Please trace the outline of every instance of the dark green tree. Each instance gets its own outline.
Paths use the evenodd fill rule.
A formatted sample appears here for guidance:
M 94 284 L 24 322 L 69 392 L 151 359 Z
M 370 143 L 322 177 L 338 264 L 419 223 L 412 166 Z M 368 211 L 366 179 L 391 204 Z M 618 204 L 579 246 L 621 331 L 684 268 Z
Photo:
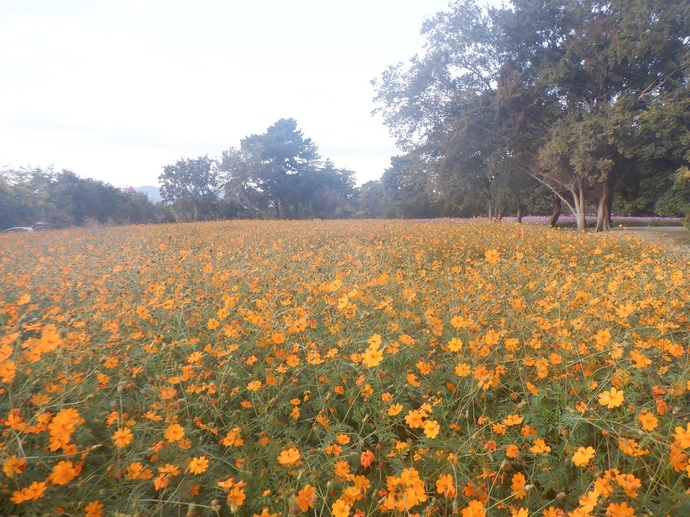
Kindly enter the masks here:
M 163 167 L 163 172 L 158 178 L 161 185 L 160 190 L 162 198 L 168 203 L 172 204 L 173 210 L 177 219 L 192 221 L 213 219 L 219 216 L 219 197 L 221 190 L 218 178 L 218 169 L 214 160 L 205 155 L 194 159 L 182 158 L 173 165 L 167 165 Z

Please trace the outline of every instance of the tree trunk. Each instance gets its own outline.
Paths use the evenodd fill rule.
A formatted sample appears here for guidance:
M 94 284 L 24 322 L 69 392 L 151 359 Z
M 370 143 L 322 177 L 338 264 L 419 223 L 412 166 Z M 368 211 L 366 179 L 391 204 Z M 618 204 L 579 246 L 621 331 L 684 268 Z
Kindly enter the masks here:
M 495 210 L 495 216 L 494 218 L 496 222 L 501 222 L 502 220 L 502 216 L 503 212 L 502 208 L 498 208 L 498 206 Z
M 521 223 L 525 206 L 518 202 L 517 206 L 517 210 L 516 219 L 517 223 Z
M 489 220 L 492 220 L 493 218 L 493 204 L 491 200 L 489 200 L 488 203 L 488 216 Z
M 552 214 L 550 220 L 550 226 L 555 228 L 558 220 L 561 214 L 562 206 L 562 201 L 560 197 L 554 194 L 553 196 L 554 204 Z
M 577 188 L 571 192 L 573 196 L 574 207 L 575 209 L 575 214 L 577 225 L 577 229 L 581 231 L 586 231 L 586 224 L 585 201 L 585 193 L 582 184 L 578 184 Z
M 610 220 L 611 222 L 610 205 L 609 198 L 611 194 L 608 183 L 603 181 L 600 186 L 597 207 L 597 221 L 596 232 L 607 231 L 611 229 Z

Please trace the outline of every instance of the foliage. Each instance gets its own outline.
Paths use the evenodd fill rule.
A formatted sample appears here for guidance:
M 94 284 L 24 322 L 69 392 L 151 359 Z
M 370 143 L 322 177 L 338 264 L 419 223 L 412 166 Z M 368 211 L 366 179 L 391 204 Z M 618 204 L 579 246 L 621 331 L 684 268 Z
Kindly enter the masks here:
M 306 222 L 234 221 L 105 229 L 97 232 L 79 229 L 0 237 L 0 390 L 0 505 L 8 515 L 229 515 L 373 515 L 458 514 L 463 516 L 584 515 L 683 515 L 687 513 L 690 437 L 689 260 L 622 234 L 590 234 L 505 223 Z
M 80 226 L 90 221 L 119 224 L 157 222 L 169 219 L 164 208 L 151 203 L 146 196 L 131 189 L 119 189 L 109 184 L 91 179 L 83 179 L 67 169 L 57 173 L 50 168 L 45 170 L 40 168 L 19 168 L 0 171 L 0 228 L 15 226 L 30 226 L 38 222 L 47 222 L 56 227 L 75 225 Z
M 447 190 L 459 190 L 466 197 L 481 195 L 489 205 L 490 218 L 499 191 L 521 186 L 507 181 L 509 172 L 530 176 L 550 189 L 577 217 L 579 229 L 584 229 L 588 199 L 594 199 L 598 215 L 597 230 L 609 229 L 614 194 L 633 182 L 641 163 L 654 166 L 654 173 L 666 175 L 669 169 L 688 165 L 689 121 L 687 68 L 690 58 L 687 42 L 690 37 L 690 3 L 686 0 L 617 0 L 605 2 L 594 0 L 516 0 L 499 8 L 482 7 L 478 0 L 458 0 L 445 12 L 440 12 L 426 22 L 422 31 L 427 40 L 423 51 L 407 63 L 389 67 L 375 83 L 378 108 L 400 145 L 409 152 L 425 157 Z

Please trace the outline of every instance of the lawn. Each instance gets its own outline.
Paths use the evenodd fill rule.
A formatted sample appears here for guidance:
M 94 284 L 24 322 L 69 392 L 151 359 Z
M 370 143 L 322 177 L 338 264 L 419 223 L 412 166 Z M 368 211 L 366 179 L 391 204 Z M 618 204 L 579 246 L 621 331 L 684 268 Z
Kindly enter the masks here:
M 106 515 L 322 515 L 601 516 L 690 515 L 690 357 L 690 259 L 628 232 L 586 233 L 516 223 L 367 221 L 327 222 L 226 221 L 207 223 L 70 230 L 0 236 L 0 463 L 0 514 L 102 517 Z

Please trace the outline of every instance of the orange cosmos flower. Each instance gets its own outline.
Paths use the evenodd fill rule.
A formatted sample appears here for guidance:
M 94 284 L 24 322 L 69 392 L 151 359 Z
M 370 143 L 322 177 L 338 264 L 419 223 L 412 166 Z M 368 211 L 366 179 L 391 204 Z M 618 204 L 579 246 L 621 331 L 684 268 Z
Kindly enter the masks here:
M 591 490 L 584 495 L 579 498 L 579 503 L 581 509 L 588 513 L 594 510 L 598 501 L 599 493 L 597 490 Z
M 295 465 L 299 463 L 301 458 L 301 454 L 298 449 L 294 447 L 290 447 L 290 448 L 283 450 L 277 458 L 279 463 L 284 466 L 291 466 Z
M 518 415 L 510 415 L 501 422 L 505 425 L 509 427 L 521 424 L 523 422 L 524 418 Z
M 302 512 L 306 512 L 309 508 L 314 506 L 316 502 L 317 497 L 316 492 L 316 488 L 308 484 L 304 488 L 297 493 L 295 500 L 296 503 Z
M 133 435 L 132 431 L 128 428 L 119 429 L 114 432 L 112 436 L 113 442 L 116 447 L 121 448 L 126 446 L 133 440 Z
M 500 254 L 497 250 L 493 249 L 490 249 L 485 251 L 485 259 L 489 264 L 493 264 L 499 261 L 500 259 Z
M 401 404 L 392 404 L 387 411 L 388 416 L 394 416 L 398 414 L 402 411 L 403 407 Z
M 486 517 L 486 510 L 483 503 L 477 500 L 470 500 L 467 507 L 461 510 L 461 517 Z
M 64 485 L 68 483 L 77 476 L 79 471 L 71 461 L 61 461 L 53 467 L 52 471 L 47 480 L 51 483 L 57 485 Z
M 93 501 L 88 503 L 85 508 L 85 513 L 86 511 L 85 517 L 103 517 L 105 514 L 103 510 L 103 504 L 98 501 Z
M 164 435 L 165 439 L 172 443 L 180 441 L 183 437 L 185 432 L 184 428 L 178 424 L 170 424 L 166 430 Z
M 523 473 L 517 473 L 513 475 L 511 485 L 511 491 L 512 495 L 514 495 L 516 499 L 523 499 L 526 495 L 525 487 L 526 483 L 526 479 Z
M 551 451 L 550 445 L 549 447 L 544 440 L 539 438 L 535 440 L 534 445 L 529 449 L 532 453 L 537 454 L 543 454 Z
M 437 493 L 444 495 L 448 498 L 452 498 L 456 496 L 457 492 L 455 484 L 453 477 L 449 474 L 444 474 L 436 481 Z
M 204 473 L 207 469 L 209 464 L 208 459 L 204 456 L 196 458 L 192 458 L 192 459 L 188 468 L 189 472 L 195 475 L 199 475 Z
M 340 499 L 339 499 L 332 505 L 331 509 L 333 517 L 348 517 L 350 510 L 350 505 L 347 504 Z
M 226 501 L 232 513 L 236 512 L 238 507 L 242 505 L 246 498 L 246 495 L 242 487 L 234 486 L 230 491 L 227 497 Z
M 33 500 L 37 500 L 43 497 L 47 486 L 45 482 L 34 482 L 30 486 L 25 488 L 20 491 L 15 491 L 11 497 L 11 501 L 17 504 L 27 501 Z
M 573 454 L 572 460 L 575 465 L 582 467 L 586 466 L 590 463 L 591 459 L 595 457 L 596 451 L 590 446 L 586 448 L 580 446 L 574 455 Z
M 427 420 L 424 424 L 424 433 L 427 438 L 432 439 L 438 435 L 440 431 L 440 426 L 436 420 Z
M 15 454 L 9 458 L 5 459 L 3 463 L 3 471 L 6 476 L 11 479 L 16 475 L 21 473 L 25 470 L 27 465 L 25 460 L 17 458 Z
M 372 451 L 368 450 L 363 452 L 362 452 L 360 456 L 360 462 L 361 466 L 366 468 L 370 466 L 373 462 L 375 458 L 375 457 Z
M 634 508 L 629 507 L 626 502 L 619 503 L 621 504 L 612 503 L 607 507 L 606 512 L 606 517 L 635 517 Z
M 658 420 L 653 414 L 648 411 L 644 410 L 638 415 L 638 419 L 643 430 L 651 431 L 655 429 L 658 425 Z
M 611 409 L 618 407 L 622 405 L 624 401 L 624 393 L 622 390 L 618 390 L 613 386 L 610 391 L 605 391 L 599 395 L 599 401 L 600 405 L 606 406 Z
M 252 381 L 247 384 L 247 389 L 250 391 L 256 391 L 261 388 L 262 384 L 262 382 L 257 380 L 253 381 Z
M 362 362 L 367 368 L 371 368 L 379 365 L 383 358 L 383 352 L 379 351 L 377 346 L 372 345 L 366 349 L 362 358 Z
M 674 440 L 673 444 L 677 447 L 684 449 L 685 448 L 690 448 L 690 423 L 687 423 L 686 430 L 679 426 L 675 427 Z

